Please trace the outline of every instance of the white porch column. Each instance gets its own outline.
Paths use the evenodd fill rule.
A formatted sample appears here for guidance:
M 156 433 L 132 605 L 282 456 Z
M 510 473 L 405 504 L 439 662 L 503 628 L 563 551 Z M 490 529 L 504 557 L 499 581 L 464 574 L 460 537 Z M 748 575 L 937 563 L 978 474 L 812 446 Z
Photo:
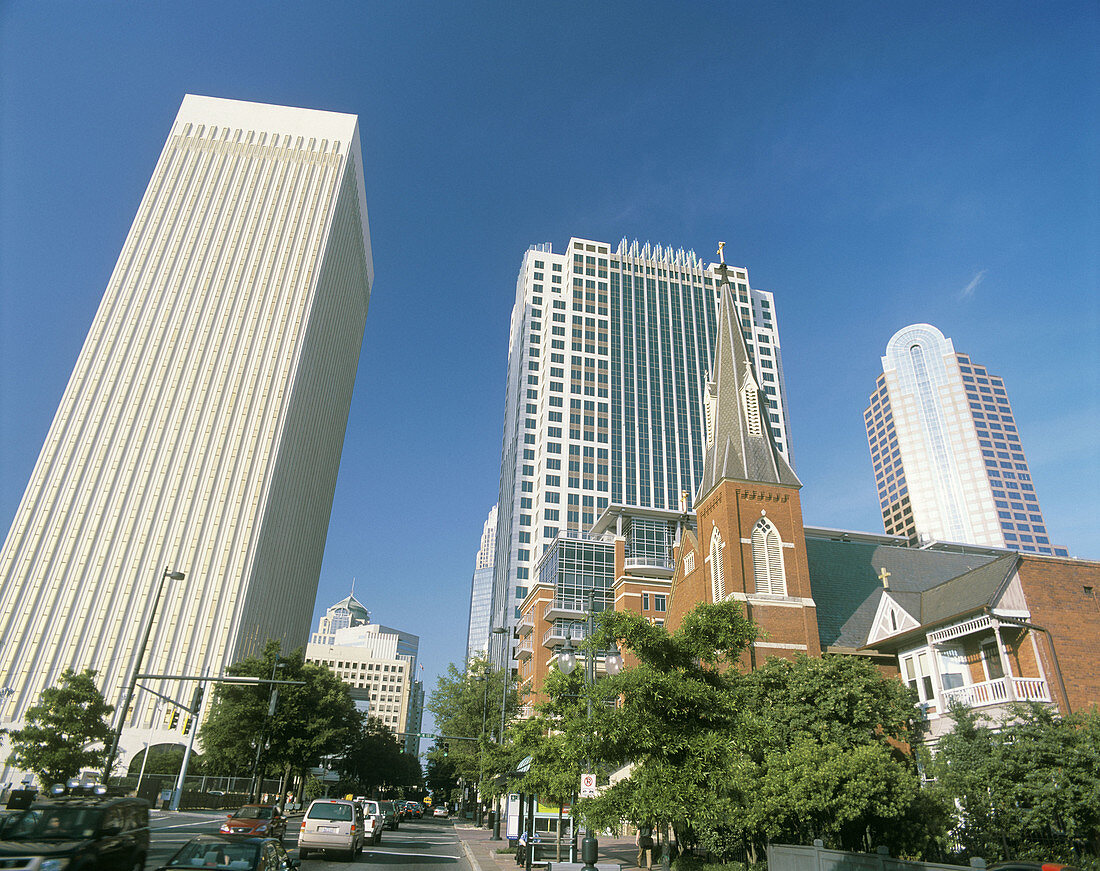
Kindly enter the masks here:
M 1005 653 L 1003 641 L 999 629 L 999 621 L 991 616 L 991 620 L 996 639 L 998 654 L 1006 681 L 1006 686 L 1008 701 L 1016 701 L 1016 694 L 1014 684 L 1014 675 L 1011 669 L 1009 659 Z

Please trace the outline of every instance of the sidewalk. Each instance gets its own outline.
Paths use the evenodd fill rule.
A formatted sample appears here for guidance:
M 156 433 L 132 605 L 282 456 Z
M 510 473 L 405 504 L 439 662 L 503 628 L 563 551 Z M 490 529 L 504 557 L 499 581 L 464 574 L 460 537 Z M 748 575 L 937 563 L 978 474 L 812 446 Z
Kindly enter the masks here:
M 510 842 L 503 838 L 499 841 L 491 841 L 491 830 L 484 828 L 479 828 L 466 822 L 455 820 L 454 828 L 474 871 L 518 871 L 513 854 L 496 852 L 510 846 Z M 623 870 L 636 869 L 637 848 L 632 838 L 619 838 L 600 836 L 599 841 L 598 863 L 618 863 Z M 568 861 L 568 844 L 563 842 L 563 861 Z

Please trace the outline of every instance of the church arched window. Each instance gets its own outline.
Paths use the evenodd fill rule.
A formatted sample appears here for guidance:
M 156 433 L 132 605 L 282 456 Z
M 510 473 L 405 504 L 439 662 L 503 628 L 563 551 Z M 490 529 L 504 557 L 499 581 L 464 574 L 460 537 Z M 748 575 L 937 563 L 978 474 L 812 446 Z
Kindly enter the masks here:
M 713 529 L 710 545 L 711 578 L 712 588 L 712 601 L 717 602 L 723 601 L 726 597 L 725 581 L 722 562 L 722 551 L 723 545 L 721 536 L 717 529 Z
M 751 541 L 756 592 L 777 595 L 787 595 L 781 540 L 777 529 L 766 517 L 762 517 L 753 528 Z

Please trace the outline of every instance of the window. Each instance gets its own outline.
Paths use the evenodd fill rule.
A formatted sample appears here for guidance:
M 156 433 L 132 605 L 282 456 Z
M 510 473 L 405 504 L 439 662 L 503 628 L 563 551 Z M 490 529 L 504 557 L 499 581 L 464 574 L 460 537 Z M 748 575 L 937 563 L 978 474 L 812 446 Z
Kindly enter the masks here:
M 967 684 L 965 658 L 961 649 L 954 645 L 946 645 L 938 648 L 938 655 L 940 667 L 941 684 L 944 690 L 949 690 L 961 688 Z
M 934 701 L 934 692 L 929 663 L 929 655 L 926 649 L 916 654 L 908 656 L 903 659 L 903 671 L 906 681 L 910 687 L 916 689 L 922 702 Z
M 710 547 L 712 602 L 724 601 L 726 595 L 723 569 L 722 564 L 722 549 L 723 545 L 721 537 L 717 529 L 713 529 Z
M 1004 673 L 996 642 L 993 638 L 982 643 L 981 648 L 981 656 L 987 680 L 996 680 L 1004 677 Z
M 753 528 L 751 541 L 756 592 L 777 595 L 787 595 L 782 550 L 782 543 L 776 528 L 766 517 L 762 517 Z

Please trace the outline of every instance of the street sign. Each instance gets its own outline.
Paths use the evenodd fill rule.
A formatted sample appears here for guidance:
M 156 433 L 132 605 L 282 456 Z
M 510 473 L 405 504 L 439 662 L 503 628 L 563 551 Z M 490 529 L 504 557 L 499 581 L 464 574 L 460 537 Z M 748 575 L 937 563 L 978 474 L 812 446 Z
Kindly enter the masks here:
M 596 775 L 591 773 L 583 773 L 581 776 L 580 793 L 580 797 L 596 797 L 598 794 L 596 784 Z

